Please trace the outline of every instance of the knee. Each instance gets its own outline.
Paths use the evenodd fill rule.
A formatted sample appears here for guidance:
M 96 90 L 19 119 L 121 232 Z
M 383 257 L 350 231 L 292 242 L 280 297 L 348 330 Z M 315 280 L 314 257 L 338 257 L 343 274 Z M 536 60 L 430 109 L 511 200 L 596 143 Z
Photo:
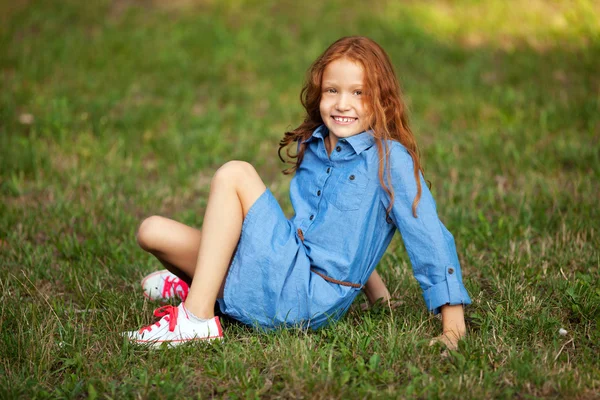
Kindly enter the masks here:
M 218 185 L 229 185 L 233 184 L 236 185 L 240 182 L 244 182 L 250 175 L 257 175 L 257 173 L 253 166 L 249 163 L 244 161 L 234 160 L 226 163 L 216 171 L 211 182 L 211 186 Z
M 147 251 L 154 249 L 160 234 L 162 222 L 163 217 L 158 216 L 154 215 L 156 216 L 151 216 L 143 220 L 138 229 L 136 233 L 136 239 L 139 246 L 143 249 Z

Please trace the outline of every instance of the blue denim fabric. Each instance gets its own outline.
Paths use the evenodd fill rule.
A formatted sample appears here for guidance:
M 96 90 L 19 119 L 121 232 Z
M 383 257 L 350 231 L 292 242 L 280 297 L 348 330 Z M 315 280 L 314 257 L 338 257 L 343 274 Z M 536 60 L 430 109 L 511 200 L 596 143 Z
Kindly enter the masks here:
M 381 186 L 378 178 L 379 156 L 373 137 L 368 131 L 339 141 L 329 156 L 323 142 L 329 131 L 323 124 L 309 137 L 303 160 L 291 182 L 290 196 L 295 213 L 288 221 L 268 189 L 251 208 L 245 220 L 239 245 L 226 280 L 224 298 L 219 300 L 222 311 L 247 324 L 257 324 L 264 327 L 305 323 L 316 328 L 338 318 L 345 313 L 360 290 L 329 282 L 312 272 L 311 268 L 333 279 L 364 285 L 385 252 L 395 232 L 399 229 L 410 259 L 415 277 L 420 285 L 427 308 L 437 314 L 444 304 L 470 304 L 471 300 L 463 284 L 461 270 L 453 237 L 438 218 L 435 202 L 421 175 L 422 194 L 417 210 L 417 219 L 412 214 L 412 205 L 417 190 L 411 156 L 399 142 L 389 141 L 392 184 L 395 196 L 390 218 L 386 220 L 386 210 L 391 200 Z
M 378 176 L 379 155 L 372 136 L 367 131 L 340 141 L 328 158 L 323 139 L 329 134 L 324 124 L 316 130 L 311 137 L 301 166 L 291 183 L 290 194 L 295 213 L 292 222 L 304 232 L 304 242 L 312 265 L 338 280 L 365 283 L 375 268 L 388 246 L 397 228 L 400 232 L 412 264 L 414 275 L 421 287 L 427 308 L 437 314 L 444 304 L 470 304 L 471 300 L 463 284 L 461 271 L 453 236 L 439 220 L 434 200 L 421 174 L 422 195 L 417 208 L 417 219 L 412 216 L 412 204 L 417 192 L 412 159 L 407 150 L 398 141 L 387 142 L 390 148 L 391 178 L 395 199 L 390 217 L 392 223 L 386 220 L 386 209 L 391 200 L 380 184 Z

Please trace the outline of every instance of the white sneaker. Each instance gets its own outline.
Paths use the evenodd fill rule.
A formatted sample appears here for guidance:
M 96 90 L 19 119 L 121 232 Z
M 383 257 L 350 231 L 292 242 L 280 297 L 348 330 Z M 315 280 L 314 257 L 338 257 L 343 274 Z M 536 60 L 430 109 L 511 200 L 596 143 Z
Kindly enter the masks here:
M 202 321 L 191 319 L 182 302 L 178 307 L 169 305 L 158 308 L 153 312 L 155 316 L 161 318 L 158 322 L 142 328 L 138 331 L 123 332 L 123 335 L 129 339 L 129 341 L 135 344 L 146 345 L 152 347 L 158 347 L 163 343 L 167 343 L 167 347 L 174 347 L 186 343 L 200 340 L 209 341 L 223 338 L 222 328 L 218 316 Z
M 144 292 L 144 296 L 152 300 L 156 300 L 167 301 L 173 298 L 178 298 L 184 301 L 187 297 L 189 290 L 187 283 L 174 274 L 165 269 L 150 274 L 144 277 L 141 284 Z

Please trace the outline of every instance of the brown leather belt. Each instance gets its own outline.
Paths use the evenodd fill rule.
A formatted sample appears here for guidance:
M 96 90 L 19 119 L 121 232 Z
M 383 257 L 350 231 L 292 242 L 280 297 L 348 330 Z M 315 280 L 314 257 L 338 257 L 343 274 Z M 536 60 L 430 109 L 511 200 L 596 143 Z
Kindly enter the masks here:
M 355 283 L 344 281 L 337 280 L 317 271 L 315 269 L 311 268 L 310 270 L 321 277 L 325 280 L 329 282 L 344 286 L 357 288 L 362 289 L 363 285 Z M 303 232 L 302 230 L 298 228 L 297 231 L 298 236 L 302 242 L 303 240 L 304 242 L 304 237 Z

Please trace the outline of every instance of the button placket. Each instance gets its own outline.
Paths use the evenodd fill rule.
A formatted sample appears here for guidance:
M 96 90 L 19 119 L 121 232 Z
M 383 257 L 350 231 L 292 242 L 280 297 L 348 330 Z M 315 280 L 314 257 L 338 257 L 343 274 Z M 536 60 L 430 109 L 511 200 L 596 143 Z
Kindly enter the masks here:
M 321 197 L 323 189 L 330 177 L 330 175 L 332 168 L 331 166 L 328 166 L 326 170 L 325 169 L 326 175 L 323 181 L 317 186 L 317 190 L 313 193 L 315 193 L 317 197 Z M 320 199 L 319 199 L 317 204 L 321 203 L 320 202 Z
M 327 183 L 328 180 L 330 179 L 332 170 L 332 166 L 328 166 L 326 170 L 325 169 L 326 175 L 325 180 L 318 186 L 316 192 L 314 192 L 319 199 L 317 201 L 317 210 L 309 215 L 308 220 L 311 222 L 307 222 L 306 228 L 305 231 L 308 230 L 314 221 L 320 207 L 320 203 L 322 198 L 322 191 Z

